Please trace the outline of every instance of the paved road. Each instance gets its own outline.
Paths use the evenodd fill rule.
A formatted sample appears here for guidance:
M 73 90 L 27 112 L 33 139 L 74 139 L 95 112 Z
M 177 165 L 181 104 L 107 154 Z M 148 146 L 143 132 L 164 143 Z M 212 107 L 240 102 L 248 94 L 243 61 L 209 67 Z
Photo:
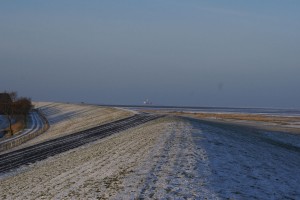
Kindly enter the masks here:
M 5 117 L 1 115 L 0 116 L 0 138 L 2 138 L 4 134 L 3 131 L 7 126 L 8 128 L 8 123 Z
M 5 129 L 9 126 L 9 125 L 8 121 L 6 117 L 2 115 L 0 115 L 0 130 Z
M 27 128 L 26 128 L 18 133 L 17 134 L 17 135 L 11 138 L 6 139 L 0 142 L 0 144 L 4 143 L 8 141 L 14 140 L 18 138 L 23 137 L 25 135 L 29 134 L 38 130 L 42 128 L 43 126 L 43 122 L 38 113 L 34 111 L 30 113 L 28 124 Z
M 7 124 L 6 120 L 1 114 L 0 117 L 0 129 L 6 128 L 6 124 Z
M 34 132 L 42 128 L 43 126 L 43 122 L 41 118 L 37 112 L 31 112 L 30 115 L 30 117 L 27 128 L 22 131 L 20 135 L 24 135 L 29 133 Z
M 113 122 L 93 128 L 83 131 L 55 139 L 42 143 L 18 150 L 4 154 L 0 155 L 0 174 L 30 163 L 45 159 L 49 157 L 69 150 L 105 137 L 117 132 L 128 129 L 130 128 L 144 123 L 158 118 L 159 116 L 154 115 L 142 114 L 137 114 L 137 115 L 124 119 Z
M 2 132 L 1 134 L 2 130 L 4 130 L 8 125 L 8 123 L 5 117 L 1 115 L 0 116 L 0 139 L 2 136 Z

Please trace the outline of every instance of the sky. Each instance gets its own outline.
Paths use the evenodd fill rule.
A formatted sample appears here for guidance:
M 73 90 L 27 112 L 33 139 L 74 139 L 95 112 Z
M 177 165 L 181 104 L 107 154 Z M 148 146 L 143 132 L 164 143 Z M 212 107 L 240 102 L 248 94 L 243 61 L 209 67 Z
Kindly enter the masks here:
M 300 108 L 300 0 L 294 0 L 150 0 L 91 0 L 87 1 L 79 0 L 1 0 L 0 5 L 0 91 L 17 91 L 20 96 L 30 97 L 35 101 L 82 102 L 105 104 L 141 104 L 147 98 L 156 105 L 200 106 Z

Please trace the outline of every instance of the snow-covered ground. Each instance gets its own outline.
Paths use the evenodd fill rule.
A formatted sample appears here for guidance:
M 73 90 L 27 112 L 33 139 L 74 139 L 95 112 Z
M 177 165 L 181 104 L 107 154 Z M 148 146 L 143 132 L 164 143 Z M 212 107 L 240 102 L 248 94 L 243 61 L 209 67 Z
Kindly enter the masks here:
M 135 114 L 127 110 L 111 108 L 80 104 L 55 103 L 51 102 L 34 102 L 35 108 L 39 108 L 49 121 L 50 127 L 45 133 L 37 137 L 14 149 L 18 149 L 35 144 L 59 137 L 77 132 L 113 121 L 131 116 Z
M 198 170 L 199 175 L 206 178 L 205 187 L 210 191 L 214 191 L 215 195 L 222 199 L 228 198 L 237 199 L 297 199 L 300 195 L 300 146 L 296 146 L 300 141 L 299 135 L 282 133 L 276 133 L 268 132 L 267 137 L 264 131 L 251 128 L 218 124 L 219 125 L 193 122 L 193 133 L 194 137 L 200 137 L 195 142 L 198 148 L 205 150 L 207 161 L 198 160 L 198 169 L 208 166 L 208 173 L 202 170 Z M 288 141 L 278 140 L 280 135 Z M 294 139 L 294 144 L 287 142 Z
M 0 145 L 8 142 L 13 141 L 19 138 L 21 138 L 26 135 L 33 133 L 39 130 L 40 129 L 42 129 L 44 125 L 42 120 L 40 116 L 37 112 L 30 112 L 29 114 L 29 118 L 27 123 L 28 127 L 19 131 L 20 132 L 15 133 L 13 137 L 5 138 L 4 139 L 0 141 Z
M 202 122 L 192 120 L 173 118 L 163 118 L 129 130 L 121 132 L 104 139 L 64 153 L 20 169 L 16 172 L 0 176 L 0 199 L 152 199 L 297 199 L 300 195 L 300 148 L 296 145 L 283 143 L 279 140 L 274 140 L 270 133 L 266 135 L 259 131 L 246 127 Z M 300 141 L 299 136 L 293 134 L 293 140 Z M 289 138 L 290 134 L 283 137 Z M 279 137 L 277 132 L 275 139 Z

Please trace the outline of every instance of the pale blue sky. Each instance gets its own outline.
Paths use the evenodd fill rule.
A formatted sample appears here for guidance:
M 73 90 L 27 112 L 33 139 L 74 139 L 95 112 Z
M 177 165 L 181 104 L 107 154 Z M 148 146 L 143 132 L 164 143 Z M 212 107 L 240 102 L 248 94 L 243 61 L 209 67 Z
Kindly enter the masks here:
M 0 6 L 0 91 L 7 90 L 19 91 L 19 95 L 30 96 L 34 100 L 102 103 L 109 104 L 139 104 L 146 98 L 160 105 L 224 106 L 245 107 L 300 107 L 300 11 L 300 0 L 222 0 L 215 1 L 185 0 L 117 0 L 91 1 L 67 0 L 48 0 L 40 1 L 2 0 Z

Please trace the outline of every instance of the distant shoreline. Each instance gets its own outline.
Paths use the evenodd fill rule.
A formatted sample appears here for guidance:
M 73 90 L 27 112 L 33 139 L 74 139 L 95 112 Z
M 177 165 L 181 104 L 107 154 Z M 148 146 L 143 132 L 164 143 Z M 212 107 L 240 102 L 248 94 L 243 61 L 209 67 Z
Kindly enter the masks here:
M 144 105 L 107 105 L 95 104 L 100 106 L 117 107 L 127 108 L 137 110 L 165 110 L 170 111 L 191 112 L 200 112 L 215 113 L 219 113 L 223 114 L 228 113 L 251 114 L 257 114 L 274 115 L 295 116 L 299 116 L 300 118 L 300 109 L 286 108 L 253 108 L 231 107 L 206 107 L 200 106 L 202 107 L 190 106 L 166 106 Z
M 173 116 L 189 117 L 190 118 L 208 121 L 217 122 L 236 125 L 249 126 L 265 130 L 280 132 L 284 132 L 296 134 L 300 134 L 300 116 L 281 116 L 261 114 L 249 113 L 215 113 L 207 112 L 209 113 L 199 112 L 186 112 L 182 111 L 152 110 L 142 110 L 145 112 L 160 114 L 165 114 Z

